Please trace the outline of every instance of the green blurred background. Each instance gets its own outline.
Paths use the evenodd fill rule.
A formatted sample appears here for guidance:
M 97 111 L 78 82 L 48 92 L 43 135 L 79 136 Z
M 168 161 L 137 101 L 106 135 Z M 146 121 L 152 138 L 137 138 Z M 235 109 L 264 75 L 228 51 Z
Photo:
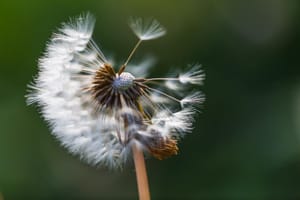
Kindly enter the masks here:
M 122 1 L 96 0 L 92 1 L 58 0 L 47 1 L 29 0 L 0 0 L 0 199 L 137 199 L 137 191 L 133 166 L 129 166 L 121 172 L 116 172 L 90 167 L 68 154 L 50 134 L 45 122 L 40 117 L 35 107 L 27 107 L 25 103 L 26 86 L 37 72 L 37 60 L 41 55 L 50 36 L 62 22 L 85 11 L 91 11 L 97 18 L 94 39 L 99 43 L 106 54 L 112 55 L 118 60 L 125 60 L 136 39 L 126 24 L 129 16 L 156 17 L 168 30 L 168 34 L 163 38 L 143 44 L 134 58 L 138 59 L 149 53 L 157 57 L 157 65 L 152 74 L 160 76 L 177 68 L 185 67 L 189 63 L 202 62 L 207 74 L 207 79 L 203 88 L 207 96 L 204 112 L 197 117 L 194 132 L 186 137 L 180 144 L 180 155 L 162 161 L 148 159 L 147 164 L 152 195 L 154 199 L 300 199 L 300 70 L 299 66 L 300 20 L 300 2 L 296 0 L 262 0 L 244 1 L 192 0 L 178 1 L 164 0 L 140 1 L 136 0 Z

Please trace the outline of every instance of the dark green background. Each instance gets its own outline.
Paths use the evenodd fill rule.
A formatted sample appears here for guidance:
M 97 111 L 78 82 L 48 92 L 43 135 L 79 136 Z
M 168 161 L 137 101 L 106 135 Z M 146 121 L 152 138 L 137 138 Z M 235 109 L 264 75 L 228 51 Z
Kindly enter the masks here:
M 300 18 L 300 4 L 298 0 L 211 1 L 190 0 L 180 1 L 163 0 L 141 1 L 90 1 L 58 0 L 46 1 L 30 0 L 26 1 L 0 0 L 0 194 L 0 199 L 53 199 L 137 199 L 135 176 L 133 166 L 128 166 L 122 173 L 89 167 L 67 153 L 51 135 L 46 125 L 39 115 L 35 107 L 26 107 L 25 102 L 26 86 L 37 72 L 37 60 L 41 55 L 50 36 L 62 22 L 85 11 L 91 11 L 97 19 L 94 37 L 107 55 L 112 55 L 119 61 L 125 60 L 136 39 L 126 24 L 129 16 L 156 17 L 168 30 L 168 34 L 164 37 L 154 41 L 145 42 L 134 57 L 138 59 L 149 53 L 156 56 L 158 61 L 152 75 L 161 76 L 177 68 L 184 68 L 186 64 L 198 62 L 203 64 L 207 75 L 204 90 L 208 97 L 202 114 L 198 116 L 194 132 L 186 137 L 180 144 L 180 155 L 163 161 L 148 159 L 147 164 L 152 195 L 153 199 L 280 199 L 300 199 L 300 70 L 299 66 Z

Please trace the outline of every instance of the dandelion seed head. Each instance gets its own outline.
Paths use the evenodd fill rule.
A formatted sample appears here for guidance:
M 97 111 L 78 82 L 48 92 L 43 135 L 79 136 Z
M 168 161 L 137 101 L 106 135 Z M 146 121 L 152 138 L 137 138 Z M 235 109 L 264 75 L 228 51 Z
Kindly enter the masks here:
M 28 104 L 37 104 L 43 117 L 48 123 L 52 133 L 72 154 L 76 155 L 91 165 L 104 166 L 112 168 L 121 168 L 131 157 L 131 148 L 134 143 L 146 153 L 160 160 L 178 154 L 178 141 L 187 133 L 192 131 L 196 105 L 203 103 L 204 99 L 203 94 L 197 91 L 187 95 L 188 90 L 181 90 L 183 98 L 173 95 L 177 89 L 183 85 L 192 84 L 202 84 L 205 75 L 199 66 L 194 66 L 187 72 L 182 73 L 177 76 L 166 78 L 148 78 L 140 75 L 145 74 L 145 69 L 138 71 L 134 68 L 153 65 L 153 59 L 144 61 L 142 65 L 133 66 L 127 68 L 127 64 L 136 49 L 131 53 L 125 64 L 118 68 L 109 62 L 92 38 L 95 18 L 88 13 L 72 19 L 68 23 L 64 23 L 58 32 L 54 34 L 47 45 L 44 55 L 40 58 L 38 63 L 39 71 L 33 83 L 28 86 L 30 90 L 27 99 Z M 155 20 L 145 20 L 139 18 L 130 21 L 130 26 L 141 41 L 155 39 L 165 34 L 165 29 Z

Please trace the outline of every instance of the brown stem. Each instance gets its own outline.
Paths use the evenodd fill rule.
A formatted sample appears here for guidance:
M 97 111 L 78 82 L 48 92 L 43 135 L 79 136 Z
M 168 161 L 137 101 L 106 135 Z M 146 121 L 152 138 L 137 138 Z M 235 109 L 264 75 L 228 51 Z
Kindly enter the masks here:
M 133 144 L 132 149 L 135 166 L 137 181 L 139 195 L 139 199 L 142 200 L 150 200 L 150 197 L 149 188 L 147 175 L 145 163 L 143 152 L 135 145 L 137 144 Z

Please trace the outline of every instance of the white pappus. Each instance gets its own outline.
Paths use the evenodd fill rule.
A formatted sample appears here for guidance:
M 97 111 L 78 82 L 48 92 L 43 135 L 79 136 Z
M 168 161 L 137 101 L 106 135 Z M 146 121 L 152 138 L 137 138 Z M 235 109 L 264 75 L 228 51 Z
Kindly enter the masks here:
M 39 70 L 37 77 L 29 86 L 30 90 L 27 99 L 28 104 L 36 103 L 39 107 L 43 117 L 49 124 L 53 135 L 73 154 L 77 155 L 83 160 L 92 165 L 102 165 L 112 168 L 122 167 L 131 155 L 131 145 L 135 144 L 146 153 L 158 159 L 163 159 L 178 153 L 177 142 L 184 134 L 192 130 L 196 104 L 203 103 L 204 95 L 199 91 L 188 93 L 188 86 L 193 84 L 198 85 L 203 83 L 204 74 L 199 65 L 192 67 L 189 71 L 181 73 L 174 77 L 166 78 L 147 78 L 133 72 L 143 71 L 126 67 L 137 48 L 142 41 L 155 39 L 164 35 L 167 31 L 155 20 L 144 20 L 140 18 L 132 18 L 128 24 L 139 39 L 125 63 L 117 69 L 110 64 L 92 38 L 92 34 L 95 22 L 95 18 L 90 14 L 84 14 L 67 23 L 63 23 L 58 33 L 54 33 L 47 45 L 45 53 L 40 59 L 38 64 Z M 181 97 L 168 93 L 172 88 L 163 83 L 170 82 L 176 83 L 177 87 L 185 88 L 181 93 Z M 156 88 L 157 84 L 161 87 Z

